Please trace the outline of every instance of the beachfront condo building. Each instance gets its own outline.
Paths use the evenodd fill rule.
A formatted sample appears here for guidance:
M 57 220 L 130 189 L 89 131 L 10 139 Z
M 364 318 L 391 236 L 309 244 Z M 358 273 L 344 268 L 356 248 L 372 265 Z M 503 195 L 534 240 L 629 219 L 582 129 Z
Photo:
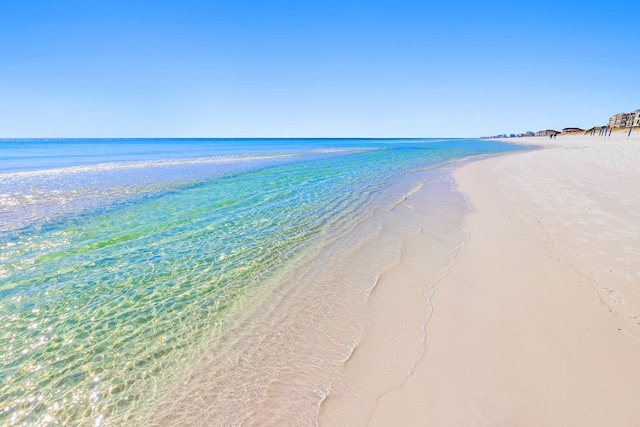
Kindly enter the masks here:
M 562 133 L 560 132 L 555 130 L 549 129 L 545 130 L 544 130 L 536 132 L 536 136 L 547 136 L 554 135 Z
M 612 116 L 609 121 L 609 127 L 615 128 L 628 127 L 634 126 L 635 127 L 640 126 L 640 110 L 637 110 L 631 113 L 619 113 Z
M 584 130 L 580 128 L 574 127 L 567 127 L 569 128 L 565 128 L 562 130 L 562 134 L 575 133 L 583 132 Z

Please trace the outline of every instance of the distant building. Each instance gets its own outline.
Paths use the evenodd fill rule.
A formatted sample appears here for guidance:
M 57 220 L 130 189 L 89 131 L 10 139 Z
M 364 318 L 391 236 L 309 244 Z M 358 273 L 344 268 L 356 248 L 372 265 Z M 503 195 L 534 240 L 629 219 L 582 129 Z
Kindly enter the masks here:
M 635 111 L 631 114 L 633 115 L 631 122 L 631 125 L 635 127 L 640 127 L 640 109 Z
M 560 132 L 555 130 L 549 129 L 548 130 L 544 130 L 536 132 L 535 136 L 548 136 L 553 135 L 560 134 Z
M 564 128 L 562 131 L 563 134 L 574 133 L 581 132 L 585 131 L 583 129 L 579 128 Z
M 528 131 L 523 135 L 528 136 L 535 136 L 534 132 L 530 131 Z
M 640 126 L 640 110 L 637 110 L 632 113 L 619 113 L 612 116 L 609 120 L 609 127 L 616 128 L 621 128 L 634 126 Z
M 631 115 L 627 113 L 620 113 L 613 115 L 609 120 L 609 127 L 616 128 L 627 127 L 627 123 L 631 117 L 630 118 Z

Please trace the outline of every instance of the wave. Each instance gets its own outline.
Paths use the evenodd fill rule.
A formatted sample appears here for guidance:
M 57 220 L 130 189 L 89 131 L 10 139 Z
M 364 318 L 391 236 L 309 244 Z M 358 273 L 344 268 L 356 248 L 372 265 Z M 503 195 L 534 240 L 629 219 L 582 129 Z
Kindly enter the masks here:
M 375 150 L 375 148 L 337 148 L 335 149 L 316 149 L 304 152 L 275 154 L 256 156 L 216 156 L 192 158 L 170 159 L 117 162 L 109 162 L 38 170 L 4 173 L 0 173 L 0 179 L 6 178 L 23 177 L 31 177 L 52 175 L 71 174 L 91 172 L 102 172 L 133 169 L 138 169 L 194 165 L 217 164 L 224 164 L 246 162 L 253 162 L 275 160 L 323 154 L 347 154 Z

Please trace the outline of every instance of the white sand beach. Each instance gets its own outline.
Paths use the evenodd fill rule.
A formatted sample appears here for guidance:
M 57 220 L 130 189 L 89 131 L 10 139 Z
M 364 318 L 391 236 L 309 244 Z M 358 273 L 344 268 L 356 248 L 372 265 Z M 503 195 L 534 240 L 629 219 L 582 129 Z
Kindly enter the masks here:
M 466 246 L 459 252 L 453 271 L 438 284 L 432 301 L 434 313 L 427 327 L 427 353 L 404 385 L 381 397 L 368 424 L 376 426 L 640 426 L 640 215 L 640 131 L 628 139 L 625 131 L 608 138 L 564 135 L 553 140 L 546 138 L 520 138 L 509 142 L 545 145 L 545 149 L 499 157 L 468 164 L 454 174 L 459 187 L 476 211 L 467 218 L 466 227 L 471 235 Z

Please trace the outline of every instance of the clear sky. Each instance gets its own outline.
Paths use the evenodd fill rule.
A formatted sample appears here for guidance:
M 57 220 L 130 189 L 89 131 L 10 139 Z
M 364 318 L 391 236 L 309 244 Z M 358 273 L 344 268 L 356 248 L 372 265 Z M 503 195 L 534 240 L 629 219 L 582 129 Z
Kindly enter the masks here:
M 122 1 L 0 0 L 0 137 L 467 137 L 572 126 L 585 127 L 604 124 L 613 113 L 640 109 L 640 0 L 603 0 L 473 1 L 463 0 L 417 1 L 279 0 L 257 1 L 134 0 Z

